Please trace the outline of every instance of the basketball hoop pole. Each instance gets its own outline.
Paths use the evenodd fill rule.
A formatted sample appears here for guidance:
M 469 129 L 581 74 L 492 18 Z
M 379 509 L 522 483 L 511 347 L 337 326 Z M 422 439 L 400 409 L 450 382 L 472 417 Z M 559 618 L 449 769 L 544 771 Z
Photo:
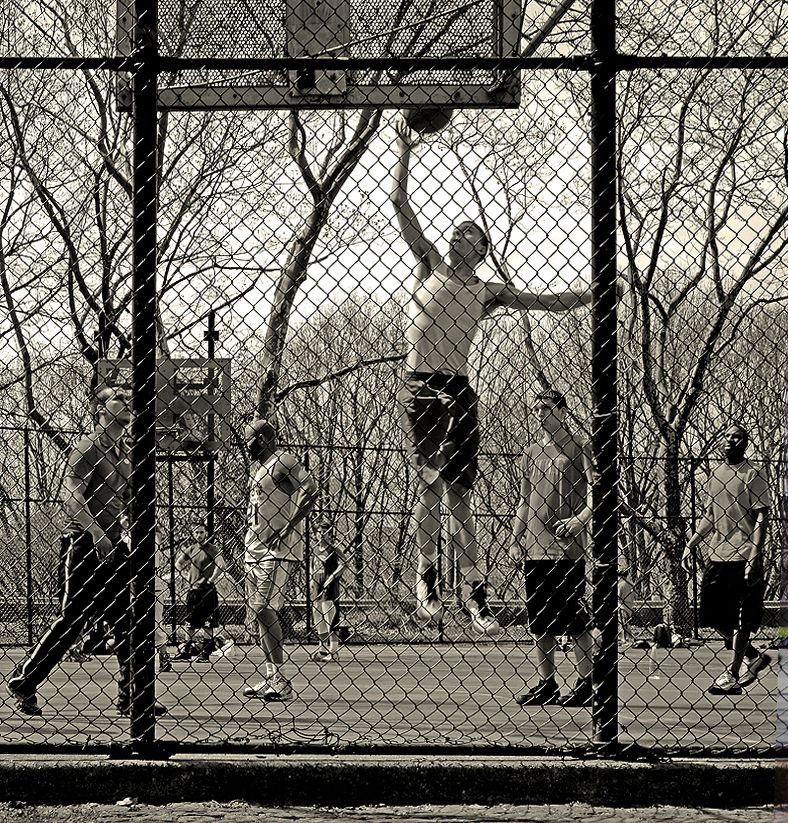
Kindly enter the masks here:
M 591 93 L 591 151 L 592 333 L 593 456 L 598 479 L 593 488 L 593 619 L 600 633 L 600 643 L 594 657 L 592 719 L 594 745 L 608 748 L 618 744 L 618 635 L 617 584 L 619 513 L 618 486 L 617 346 L 616 121 L 616 83 L 615 0 L 593 0 L 591 6 L 591 33 L 593 64 L 590 77 Z

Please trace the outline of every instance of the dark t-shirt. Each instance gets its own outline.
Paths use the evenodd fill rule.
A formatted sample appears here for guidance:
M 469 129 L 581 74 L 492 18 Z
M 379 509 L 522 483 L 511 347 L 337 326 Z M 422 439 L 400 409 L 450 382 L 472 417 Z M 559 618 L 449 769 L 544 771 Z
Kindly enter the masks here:
M 89 511 L 103 531 L 113 540 L 119 539 L 121 532 L 121 519 L 126 510 L 130 496 L 130 465 L 126 448 L 123 442 L 115 442 L 101 432 L 94 431 L 76 443 L 69 455 L 65 476 L 74 485 L 82 485 Z M 71 533 L 82 532 L 84 528 L 75 518 L 74 500 L 66 500 L 65 505 L 70 518 L 68 529 Z
M 205 586 L 216 571 L 217 559 L 221 553 L 220 549 L 209 541 L 202 544 L 196 543 L 187 546 L 182 552 L 186 562 L 185 570 L 188 576 L 190 588 L 199 588 Z

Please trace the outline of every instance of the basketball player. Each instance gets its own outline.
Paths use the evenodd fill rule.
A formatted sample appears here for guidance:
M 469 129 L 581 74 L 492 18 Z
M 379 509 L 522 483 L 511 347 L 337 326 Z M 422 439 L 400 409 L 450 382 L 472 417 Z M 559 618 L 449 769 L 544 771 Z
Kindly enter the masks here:
M 590 291 L 540 295 L 524 292 L 506 284 L 481 281 L 475 273 L 489 251 L 490 241 L 483 229 L 471 221 L 463 221 L 451 231 L 448 254 L 444 259 L 423 231 L 408 197 L 409 163 L 417 139 L 400 117 L 395 123 L 397 160 L 394 167 L 391 197 L 401 234 L 416 260 L 414 287 L 407 313 L 406 339 L 407 347 L 405 383 L 398 396 L 409 461 L 418 474 L 417 502 L 414 512 L 418 556 L 416 584 L 416 618 L 426 623 L 440 618 L 443 609 L 436 565 L 440 503 L 448 511 L 448 533 L 458 560 L 461 583 L 460 599 L 476 634 L 496 635 L 501 631 L 497 620 L 488 607 L 486 588 L 477 561 L 478 550 L 471 501 L 476 475 L 480 437 L 477 413 L 477 397 L 469 381 L 468 355 L 480 322 L 501 306 L 521 311 L 540 310 L 561 312 L 591 303 Z
M 741 425 L 734 423 L 727 428 L 722 439 L 724 461 L 713 470 L 707 484 L 708 505 L 697 530 L 688 541 L 682 557 L 682 566 L 691 575 L 693 550 L 709 535 L 713 535 L 706 556 L 698 555 L 699 566 L 703 569 L 700 597 L 699 625 L 713 628 L 723 637 L 732 654 L 730 665 L 707 690 L 712 695 L 740 695 L 771 662 L 771 657 L 755 648 L 749 638 L 760 627 L 765 591 L 763 564 L 763 549 L 767 534 L 770 494 L 766 476 L 745 458 L 750 436 Z M 746 674 L 740 678 L 741 668 L 746 658 Z
M 535 686 L 515 700 L 522 706 L 557 704 L 568 706 L 587 706 L 592 698 L 593 638 L 588 614 L 584 604 L 586 578 L 584 558 L 587 532 L 592 515 L 591 488 L 595 479 L 589 444 L 581 442 L 566 426 L 567 403 L 561 392 L 549 391 L 536 397 L 536 407 L 543 433 L 541 440 L 527 447 L 522 458 L 521 499 L 515 519 L 510 556 L 517 563 L 524 559 L 526 604 L 530 631 L 534 635 L 537 667 L 540 679 Z M 578 677 L 571 691 L 562 698 L 556 680 L 555 652 L 558 644 L 557 637 L 565 633 L 574 639 Z
M 249 609 L 255 617 L 266 664 L 265 677 L 260 683 L 246 687 L 243 694 L 248 697 L 261 697 L 267 701 L 284 701 L 294 698 L 293 689 L 284 669 L 283 636 L 279 615 L 287 582 L 294 569 L 303 561 L 304 519 L 313 506 L 317 496 L 317 485 L 309 472 L 296 456 L 277 447 L 277 437 L 275 427 L 266 420 L 258 419 L 247 425 L 244 435 L 252 466 L 248 527 L 245 539 L 246 592 Z
M 189 582 L 186 605 L 187 609 L 186 638 L 174 659 L 178 661 L 191 659 L 193 652 L 193 642 L 195 633 L 201 629 L 205 629 L 206 639 L 196 659 L 200 662 L 208 662 L 211 654 L 216 648 L 214 632 L 218 625 L 218 612 L 219 604 L 216 582 L 226 568 L 220 547 L 209 541 L 209 530 L 201 523 L 195 523 L 192 532 L 195 542 L 185 547 L 176 558 L 176 569 L 187 574 Z
M 331 524 L 324 522 L 319 525 L 317 546 L 312 558 L 312 573 L 311 578 L 315 628 L 319 639 L 319 647 L 312 657 L 313 661 L 321 663 L 339 662 L 339 641 L 337 630 L 341 578 L 347 564 L 344 554 L 334 543 L 331 538 Z
M 117 704 L 118 715 L 129 716 L 131 700 L 131 606 L 129 549 L 122 536 L 130 494 L 130 468 L 125 438 L 131 419 L 128 394 L 118 388 L 103 388 L 97 392 L 96 426 L 93 432 L 77 442 L 69 454 L 64 480 L 65 507 L 70 520 L 61 540 L 66 562 L 61 613 L 9 681 L 7 688 L 19 712 L 29 715 L 42 715 L 37 699 L 37 689 L 80 635 L 86 624 L 104 618 L 110 624 L 119 665 Z M 155 713 L 162 714 L 167 710 L 156 702 Z

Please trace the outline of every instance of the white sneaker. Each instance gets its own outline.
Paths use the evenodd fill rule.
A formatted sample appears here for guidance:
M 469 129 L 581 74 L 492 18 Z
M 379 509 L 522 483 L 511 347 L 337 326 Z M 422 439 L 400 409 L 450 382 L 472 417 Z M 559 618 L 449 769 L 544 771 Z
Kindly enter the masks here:
M 263 694 L 263 700 L 270 702 L 283 702 L 293 699 L 294 694 L 291 682 L 279 674 L 269 680 L 267 687 Z
M 321 649 L 312 654 L 311 659 L 313 662 L 324 663 L 339 662 L 339 653 L 323 649 Z
M 263 697 L 265 692 L 269 686 L 269 678 L 266 678 L 257 684 L 248 686 L 243 691 L 243 695 L 246 697 Z
M 726 671 L 718 677 L 708 689 L 708 693 L 714 695 L 739 695 L 743 693 L 743 689 L 738 679 L 732 676 L 730 672 Z
M 442 615 L 443 607 L 438 590 L 437 579 L 437 571 L 433 566 L 422 573 L 417 573 L 416 592 L 416 607 L 415 616 L 420 622 L 427 623 L 439 620 Z
M 243 658 L 243 652 L 235 644 L 233 640 L 230 640 L 214 651 L 209 656 L 209 660 L 213 662 L 224 660 L 238 661 Z
M 463 604 L 469 616 L 471 629 L 474 633 L 490 637 L 495 637 L 501 634 L 502 630 L 497 618 L 493 615 L 488 606 L 485 585 L 479 581 L 463 585 Z
M 772 656 L 766 653 L 762 653 L 750 661 L 747 666 L 747 672 L 744 676 L 740 678 L 739 682 L 742 687 L 748 686 L 756 680 L 762 671 L 769 667 L 772 661 Z

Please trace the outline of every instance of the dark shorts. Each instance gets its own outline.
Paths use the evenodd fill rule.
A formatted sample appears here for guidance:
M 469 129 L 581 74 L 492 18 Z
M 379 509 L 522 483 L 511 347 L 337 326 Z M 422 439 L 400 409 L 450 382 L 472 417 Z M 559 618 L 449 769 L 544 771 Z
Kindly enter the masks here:
M 700 591 L 699 616 L 699 625 L 716 629 L 728 633 L 741 629 L 756 631 L 761 625 L 765 592 L 765 583 L 762 573 L 748 583 L 744 579 L 746 561 L 732 561 L 728 562 L 710 561 L 704 571 Z
M 190 590 L 187 595 L 186 605 L 187 615 L 187 625 L 192 629 L 200 629 L 206 627 L 214 628 L 218 626 L 218 596 L 215 586 L 210 586 Z
M 478 455 L 480 439 L 477 397 L 467 377 L 443 373 L 414 372 L 405 374 L 405 384 L 396 397 L 401 409 L 399 420 L 405 436 L 405 446 L 410 464 L 418 470 L 426 460 L 435 459 L 440 452 L 445 462 L 438 470 L 445 483 L 471 489 L 478 471 Z
M 574 636 L 590 629 L 590 622 L 584 599 L 586 581 L 584 560 L 526 560 L 524 564 L 525 578 L 526 604 L 530 631 L 535 635 L 545 634 L 555 636 L 566 634 Z

